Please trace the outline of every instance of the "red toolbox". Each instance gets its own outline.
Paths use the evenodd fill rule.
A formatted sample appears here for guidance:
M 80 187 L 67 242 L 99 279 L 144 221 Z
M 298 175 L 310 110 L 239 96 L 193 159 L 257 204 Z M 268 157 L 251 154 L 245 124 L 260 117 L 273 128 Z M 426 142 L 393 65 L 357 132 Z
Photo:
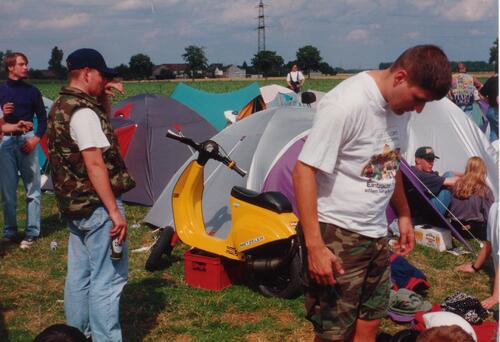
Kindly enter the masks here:
M 241 283 L 243 266 L 242 262 L 232 260 L 208 253 L 196 249 L 192 249 L 184 252 L 184 280 L 192 287 L 218 291 L 228 287 L 234 284 Z

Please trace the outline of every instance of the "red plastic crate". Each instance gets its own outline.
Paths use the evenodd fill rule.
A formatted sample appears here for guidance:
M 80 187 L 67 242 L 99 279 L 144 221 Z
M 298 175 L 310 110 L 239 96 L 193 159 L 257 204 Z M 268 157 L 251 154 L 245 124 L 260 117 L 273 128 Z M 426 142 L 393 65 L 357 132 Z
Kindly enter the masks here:
M 209 290 L 218 291 L 240 282 L 242 277 L 242 262 L 235 261 L 215 255 L 210 254 L 194 249 L 184 252 L 184 279 L 191 287 L 200 288 Z

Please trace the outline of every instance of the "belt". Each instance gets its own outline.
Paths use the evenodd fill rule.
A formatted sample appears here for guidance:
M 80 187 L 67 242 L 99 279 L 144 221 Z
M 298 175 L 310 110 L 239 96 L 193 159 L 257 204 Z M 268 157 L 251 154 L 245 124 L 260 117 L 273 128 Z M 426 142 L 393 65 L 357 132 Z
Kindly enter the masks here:
M 4 133 L 4 136 L 20 136 L 32 131 L 34 130 L 32 129 L 31 129 L 27 131 L 23 133 L 24 132 L 14 132 Z

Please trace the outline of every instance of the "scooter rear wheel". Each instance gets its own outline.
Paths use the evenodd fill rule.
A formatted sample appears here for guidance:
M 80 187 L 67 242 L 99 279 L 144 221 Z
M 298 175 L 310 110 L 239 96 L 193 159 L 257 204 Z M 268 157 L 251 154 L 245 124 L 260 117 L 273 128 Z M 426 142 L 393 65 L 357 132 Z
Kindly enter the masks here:
M 163 254 L 170 256 L 173 248 L 171 244 L 172 239 L 174 232 L 172 227 L 169 226 L 163 229 L 162 229 L 157 240 L 151 249 L 150 255 L 147 260 L 145 265 L 145 269 L 150 272 L 158 270 L 161 263 L 161 259 Z
M 276 297 L 288 299 L 295 298 L 300 295 L 302 291 L 301 268 L 301 262 L 299 253 L 295 253 L 291 258 L 289 263 L 266 277 L 260 277 L 259 283 L 257 285 L 258 290 L 266 297 Z

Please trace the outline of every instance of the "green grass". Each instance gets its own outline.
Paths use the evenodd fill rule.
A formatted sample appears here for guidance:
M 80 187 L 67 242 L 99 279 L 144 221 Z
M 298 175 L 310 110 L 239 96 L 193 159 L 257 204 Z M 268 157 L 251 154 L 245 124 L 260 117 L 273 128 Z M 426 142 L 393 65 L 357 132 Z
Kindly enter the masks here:
M 174 249 L 171 266 L 162 271 L 150 273 L 143 270 L 148 253 L 129 253 L 129 281 L 122 296 L 121 319 L 125 341 L 310 341 L 313 337 L 311 326 L 303 317 L 303 297 L 293 300 L 269 299 L 242 285 L 233 286 L 217 293 L 191 288 L 183 281 L 183 253 L 187 247 L 179 246 Z M 63 293 L 66 269 L 67 229 L 59 219 L 53 195 L 42 194 L 42 236 L 31 250 L 24 251 L 14 246 L 0 246 L 0 341 L 31 341 L 36 334 L 51 324 L 64 322 Z M 427 297 L 432 303 L 440 303 L 449 295 L 456 291 L 462 290 L 481 298 L 489 297 L 491 266 L 475 274 L 461 274 L 454 272 L 452 268 L 472 257 L 457 257 L 418 246 L 409 258 L 412 263 L 424 271 L 432 285 Z M 149 209 L 139 206 L 126 204 L 126 214 L 129 225 L 129 250 L 150 245 L 153 240 L 151 229 L 141 222 Z M 126 83 L 127 95 L 149 92 L 169 95 L 175 84 L 166 82 L 140 83 Z M 211 82 L 202 81 L 189 84 L 210 91 L 224 91 L 249 84 L 245 81 Z M 321 90 L 328 90 L 336 84 L 338 80 L 308 80 L 305 87 Z M 45 82 L 38 84 L 44 95 L 53 99 L 62 83 Z M 18 226 L 24 227 L 24 190 L 20 184 L 18 195 Z M 382 330 L 393 333 L 408 326 L 395 324 L 389 320 L 382 320 Z M 52 240 L 58 241 L 58 248 L 52 252 L 49 247 Z M 140 223 L 140 228 L 131 228 L 134 223 Z M 4 225 L 0 214 L 0 228 Z M 277 83 L 273 80 L 266 83 Z
M 146 93 L 157 94 L 165 96 L 170 96 L 178 82 L 158 81 L 153 81 L 149 82 L 124 82 L 125 95 L 120 95 L 114 98 L 112 102 L 117 102 L 127 97 L 133 96 Z M 248 80 L 212 81 L 197 81 L 194 82 L 186 81 L 188 85 L 202 90 L 216 93 L 233 91 L 249 85 L 255 81 Z M 36 80 L 32 82 L 39 88 L 43 95 L 53 100 L 56 98 L 61 87 L 65 85 L 65 81 L 44 81 Z M 341 81 L 337 79 L 328 79 L 322 80 L 313 79 L 305 81 L 305 89 L 311 89 L 321 91 L 329 91 Z M 261 80 L 256 82 L 261 86 L 272 84 L 278 84 L 286 87 L 286 80 Z

